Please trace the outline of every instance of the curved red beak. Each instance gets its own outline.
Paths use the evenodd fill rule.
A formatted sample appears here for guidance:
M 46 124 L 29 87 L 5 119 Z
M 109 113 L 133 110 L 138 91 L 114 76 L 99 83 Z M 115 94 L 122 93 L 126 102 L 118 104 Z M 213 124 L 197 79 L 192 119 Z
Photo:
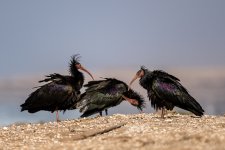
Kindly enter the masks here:
M 136 74 L 133 78 L 129 84 L 129 89 L 130 89 L 132 84 L 139 76 Z
M 135 106 L 137 106 L 139 104 L 137 100 L 129 98 L 123 95 L 122 96 L 123 98 L 131 104 Z
M 86 69 L 82 66 L 81 65 L 79 69 L 83 70 L 85 72 L 90 75 L 90 76 L 94 81 L 94 79 L 91 73 Z

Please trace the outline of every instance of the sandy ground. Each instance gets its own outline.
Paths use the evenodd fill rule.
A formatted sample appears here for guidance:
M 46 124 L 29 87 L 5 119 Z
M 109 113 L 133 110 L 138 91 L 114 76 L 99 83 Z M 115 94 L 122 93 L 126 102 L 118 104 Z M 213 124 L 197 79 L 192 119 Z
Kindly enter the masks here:
M 194 150 L 213 149 L 218 150 L 225 149 L 225 116 L 205 116 L 201 118 L 195 118 L 188 115 L 172 114 L 168 114 L 165 119 L 161 119 L 158 114 L 147 114 L 125 115 L 117 114 L 112 116 L 103 117 L 87 118 L 62 121 L 58 123 L 56 122 L 52 122 L 36 124 L 19 124 L 0 128 L 0 149 L 52 149 L 56 150 L 60 149 L 72 149 L 79 150 L 83 149 L 88 150 L 94 149 L 98 150 L 105 149 L 122 150 L 129 149 L 137 149 L 166 150 L 171 149 L 175 150 L 186 149 L 196 149 Z M 96 131 L 100 131 L 116 125 L 123 123 L 126 125 L 102 134 L 100 134 L 82 139 L 79 138 Z

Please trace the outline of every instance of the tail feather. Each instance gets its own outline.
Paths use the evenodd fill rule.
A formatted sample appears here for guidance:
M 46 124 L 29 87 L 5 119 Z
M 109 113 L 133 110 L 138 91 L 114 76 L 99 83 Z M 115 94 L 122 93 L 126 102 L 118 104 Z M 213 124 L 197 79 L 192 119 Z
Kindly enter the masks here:
M 19 105 L 21 106 L 21 112 L 26 110 L 30 113 L 35 113 L 41 110 L 38 108 L 33 108 L 27 105 L 21 104 L 23 105 Z
M 204 112 L 203 108 L 201 106 L 194 98 L 189 95 L 188 96 L 188 97 L 185 101 L 185 105 L 183 105 L 179 108 L 182 108 L 191 112 L 198 116 L 203 116 Z
M 80 117 L 83 118 L 84 117 L 88 117 L 94 114 L 102 111 L 103 110 L 94 109 L 93 110 L 89 110 L 84 112 Z
M 189 101 L 192 107 L 190 110 L 191 112 L 198 116 L 202 116 L 204 113 L 204 111 L 200 104 L 193 98 Z

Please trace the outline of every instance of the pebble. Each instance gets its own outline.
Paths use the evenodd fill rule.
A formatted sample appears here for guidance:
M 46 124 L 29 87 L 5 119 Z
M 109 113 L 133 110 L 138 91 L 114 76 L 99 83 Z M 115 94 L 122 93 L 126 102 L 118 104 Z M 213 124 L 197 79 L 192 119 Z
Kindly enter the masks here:
M 3 130 L 8 130 L 8 128 L 7 127 L 3 127 Z

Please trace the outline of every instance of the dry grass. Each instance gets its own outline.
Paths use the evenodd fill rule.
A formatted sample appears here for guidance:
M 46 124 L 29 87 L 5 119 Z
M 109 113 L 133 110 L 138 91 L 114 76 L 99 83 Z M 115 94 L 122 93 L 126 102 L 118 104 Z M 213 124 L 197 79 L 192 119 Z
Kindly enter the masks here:
M 0 149 L 52 149 L 56 150 L 61 149 L 87 149 L 85 150 L 94 149 L 98 150 L 105 149 L 112 149 L 116 150 L 125 149 L 149 149 L 154 150 L 171 149 L 175 150 L 186 149 L 196 149 L 200 150 L 207 149 L 214 149 L 216 150 L 225 149 L 225 116 L 205 116 L 201 118 L 195 118 L 188 115 L 170 114 L 164 119 L 159 118 L 159 115 L 155 114 L 148 114 L 126 115 L 117 114 L 112 116 L 104 117 L 79 119 L 63 121 L 58 123 L 54 122 L 35 124 L 27 124 L 13 125 L 0 128 Z M 85 133 L 99 131 L 121 123 L 125 123 L 125 125 L 108 132 L 84 139 L 77 138 Z

